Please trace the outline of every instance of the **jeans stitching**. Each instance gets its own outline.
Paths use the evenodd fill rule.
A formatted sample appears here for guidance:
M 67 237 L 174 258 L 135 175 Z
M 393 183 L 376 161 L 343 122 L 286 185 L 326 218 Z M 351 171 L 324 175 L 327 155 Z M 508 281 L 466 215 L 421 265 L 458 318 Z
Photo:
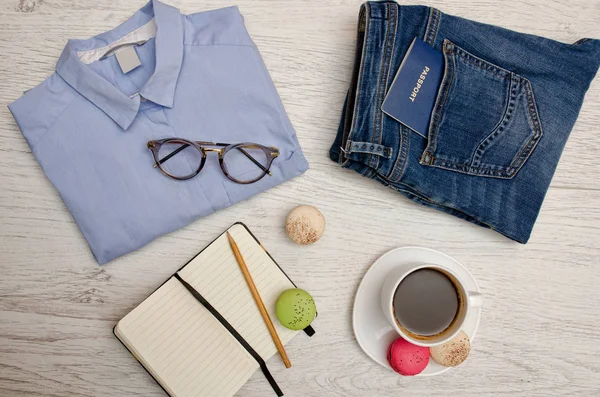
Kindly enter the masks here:
M 363 68 L 367 45 L 368 41 L 369 33 L 370 21 L 369 23 L 370 15 L 369 4 L 365 3 L 361 9 L 361 14 L 364 12 L 364 15 L 359 16 L 359 28 L 361 21 L 360 21 L 364 16 L 365 20 L 365 30 L 363 39 L 362 54 L 361 52 L 360 63 L 358 73 L 358 79 L 356 84 L 356 88 L 354 108 L 352 114 L 352 122 L 349 128 L 348 134 L 345 138 L 347 142 L 351 141 L 352 135 L 353 130 L 356 124 L 356 119 L 359 101 L 360 99 L 360 88 L 362 84 L 363 78 Z M 351 160 L 346 157 L 346 161 L 341 162 L 341 165 L 344 166 Z
M 400 180 L 404 174 L 408 161 L 408 153 L 410 146 L 410 138 L 411 134 L 410 130 L 406 129 L 403 129 L 402 134 L 403 137 L 402 142 L 402 155 L 403 161 L 401 169 L 399 174 L 398 175 L 398 180 Z M 403 138 L 405 137 L 406 139 Z
M 456 54 L 474 66 L 497 75 L 500 77 L 505 78 L 509 77 L 513 73 L 508 70 L 502 68 L 490 62 L 476 56 L 459 47 L 453 43 L 448 40 L 445 41 L 450 44 L 450 48 L 449 52 Z
M 431 153 L 430 156 L 434 156 L 432 153 L 436 150 L 437 142 L 437 131 L 441 122 L 443 112 L 453 79 L 454 79 L 455 68 L 454 63 L 449 61 L 454 58 L 452 58 L 449 54 L 446 58 L 446 63 L 447 67 L 445 70 L 450 72 L 450 76 L 443 75 L 441 91 L 442 89 L 444 94 L 442 101 L 438 104 L 437 101 L 433 111 L 435 115 L 439 115 L 439 117 L 434 117 L 434 124 L 429 129 L 428 140 L 428 144 L 425 150 L 425 153 Z M 447 54 L 445 47 L 446 40 L 444 43 L 444 53 Z M 434 160 L 432 157 L 432 163 Z
M 442 15 L 440 11 L 436 9 L 434 9 L 435 18 L 435 22 L 434 29 L 432 32 L 431 44 L 433 45 L 437 36 L 437 35 L 439 28 Z
M 496 169 L 491 167 L 487 168 L 483 167 L 475 167 L 465 164 L 458 164 L 450 163 L 435 159 L 433 163 L 426 165 L 442 169 L 450 170 L 461 173 L 469 175 L 477 176 L 490 177 L 501 179 L 510 179 L 514 176 L 515 172 L 512 171 L 510 172 L 504 169 Z
M 425 32 L 424 37 L 424 41 L 431 45 L 430 39 L 432 23 L 433 23 L 434 13 L 434 9 L 432 6 L 429 10 L 429 14 Z
M 386 25 L 386 37 L 383 46 L 384 50 L 380 65 L 380 73 L 377 87 L 376 102 L 377 104 L 379 101 L 380 91 L 381 87 L 382 71 L 385 60 L 386 49 L 388 38 L 389 31 L 388 33 L 387 22 Z M 377 132 L 377 111 L 375 111 L 373 122 L 373 134 L 370 138 L 371 142 L 375 140 L 375 135 Z M 377 162 L 373 160 L 373 157 L 369 155 L 367 158 L 367 165 L 377 167 Z M 386 4 L 386 13 L 389 13 L 389 8 Z M 374 107 L 377 109 L 377 106 Z M 375 164 L 371 163 L 375 162 Z
M 356 94 L 352 118 L 352 122 L 347 139 L 351 141 L 352 133 L 356 124 L 356 115 L 360 98 L 361 88 L 363 80 L 363 72 L 364 60 L 368 41 L 369 25 L 370 25 L 369 20 L 370 19 L 369 15 L 368 4 L 365 6 L 367 7 L 365 17 L 366 22 L 365 29 L 365 34 L 363 40 L 363 45 L 360 64 L 358 74 L 358 80 L 356 86 Z
M 389 76 L 391 68 L 391 64 L 394 53 L 398 21 L 398 7 L 397 4 L 394 8 L 394 13 L 392 16 L 392 42 L 389 51 L 389 55 L 387 60 L 386 71 L 386 80 L 385 78 L 386 90 L 389 80 Z M 383 128 L 383 112 L 381 112 L 381 122 L 382 124 L 381 128 Z M 381 135 L 380 140 L 381 142 L 382 137 Z M 383 97 L 382 100 L 383 102 Z
M 385 67 L 387 60 L 387 50 L 390 32 L 389 31 L 389 22 L 384 22 L 385 30 L 385 40 L 383 46 L 383 51 L 379 71 L 379 75 L 376 98 L 376 104 L 375 109 L 379 109 L 380 98 L 381 94 L 381 88 Z M 370 138 L 371 142 L 377 142 L 378 130 L 380 127 L 380 119 L 382 115 L 378 117 L 378 113 L 376 110 L 373 119 L 373 127 L 372 134 Z M 366 163 L 371 167 L 377 168 L 378 164 L 378 158 L 368 154 Z M 385 5 L 386 9 L 386 21 L 390 19 L 390 4 L 386 3 Z
M 519 170 L 533 151 L 543 134 L 535 102 L 535 98 L 529 80 L 523 78 L 520 82 L 524 89 L 526 94 L 529 114 L 534 128 L 534 133 L 519 155 L 515 157 L 514 162 L 510 165 L 511 169 L 515 169 L 514 174 Z
M 400 146 L 396 160 L 390 174 L 387 178 L 391 181 L 395 182 L 399 181 L 404 173 L 407 163 L 407 157 L 408 149 L 410 146 L 410 137 L 411 131 L 406 128 L 401 124 L 399 127 L 400 142 Z M 399 162 L 402 161 L 400 168 L 399 166 Z
M 377 93 L 377 102 L 376 109 L 380 109 L 386 89 L 381 90 L 382 84 L 385 88 L 389 79 L 390 65 L 394 50 L 397 24 L 397 17 L 398 7 L 396 3 L 389 3 L 386 9 L 389 22 L 386 25 L 386 38 L 384 46 L 384 50 Z M 383 128 L 383 112 L 376 112 L 374 119 L 374 124 L 372 141 L 381 144 L 383 136 L 382 132 Z M 371 155 L 368 162 L 370 166 L 376 169 L 379 165 L 379 157 L 375 157 Z M 391 45 L 389 45 L 390 41 L 391 36 Z
M 433 27 L 429 30 L 430 26 L 428 23 L 427 31 L 426 42 L 432 46 L 433 48 L 435 39 L 437 36 L 438 29 L 439 25 L 439 22 L 441 15 L 440 11 L 434 8 L 431 8 L 431 14 L 430 12 L 431 22 Z
M 471 160 L 470 165 L 475 167 L 479 166 L 480 160 L 486 152 L 486 149 L 504 129 L 508 123 L 514 110 L 517 97 L 515 90 L 516 81 L 511 78 L 509 81 L 508 92 L 507 94 L 508 100 L 506 107 L 497 125 L 492 130 L 492 132 L 479 143 L 474 152 Z

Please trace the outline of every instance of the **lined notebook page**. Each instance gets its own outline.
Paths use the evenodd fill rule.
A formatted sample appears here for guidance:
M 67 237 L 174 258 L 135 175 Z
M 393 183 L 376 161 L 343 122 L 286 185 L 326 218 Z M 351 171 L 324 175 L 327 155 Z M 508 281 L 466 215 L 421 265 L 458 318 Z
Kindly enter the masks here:
M 221 324 L 190 293 L 178 280 L 172 278 L 120 321 L 115 329 L 116 334 L 144 366 L 171 395 L 179 397 L 190 396 L 202 396 L 229 397 L 235 394 L 259 367 L 257 362 Z
M 213 306 L 261 356 L 265 361 L 278 352 L 276 348 L 229 244 L 227 236 L 223 234 L 180 271 L 179 275 L 209 301 Z M 228 230 L 237 244 L 283 344 L 288 342 L 298 333 L 282 326 L 277 319 L 275 312 L 276 300 L 283 291 L 295 287 L 291 282 L 245 228 L 241 225 L 234 225 Z

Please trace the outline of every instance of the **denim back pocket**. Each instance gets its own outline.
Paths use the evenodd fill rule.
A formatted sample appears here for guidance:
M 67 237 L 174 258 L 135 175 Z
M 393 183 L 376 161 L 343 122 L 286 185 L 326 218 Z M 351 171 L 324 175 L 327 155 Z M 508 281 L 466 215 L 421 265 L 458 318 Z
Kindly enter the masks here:
M 542 130 L 532 89 L 529 80 L 473 55 L 454 44 L 448 40 L 444 40 L 443 47 L 445 62 L 445 70 L 429 127 L 428 144 L 420 160 L 421 164 L 433 166 L 473 175 L 509 179 L 516 175 L 534 149 L 542 135 Z

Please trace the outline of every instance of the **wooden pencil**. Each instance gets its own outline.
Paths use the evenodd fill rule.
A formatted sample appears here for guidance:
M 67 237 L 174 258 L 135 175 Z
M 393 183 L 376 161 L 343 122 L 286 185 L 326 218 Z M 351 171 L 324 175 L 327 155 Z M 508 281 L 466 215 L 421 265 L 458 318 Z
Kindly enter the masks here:
M 227 236 L 232 250 L 247 283 L 254 299 L 257 305 L 265 323 L 281 357 L 286 367 L 289 368 L 292 366 L 284 347 L 275 328 L 266 308 L 253 280 L 245 262 L 237 245 L 230 233 L 227 231 Z

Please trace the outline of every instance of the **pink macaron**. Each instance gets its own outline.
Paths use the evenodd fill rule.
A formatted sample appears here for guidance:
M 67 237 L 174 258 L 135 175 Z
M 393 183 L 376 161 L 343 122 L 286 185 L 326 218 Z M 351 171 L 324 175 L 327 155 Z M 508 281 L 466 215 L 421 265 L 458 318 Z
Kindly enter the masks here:
M 389 363 L 393 370 L 402 375 L 411 376 L 421 373 L 429 363 L 430 353 L 429 348 L 414 345 L 407 341 L 401 338 L 397 338 L 389 347 L 387 357 Z

